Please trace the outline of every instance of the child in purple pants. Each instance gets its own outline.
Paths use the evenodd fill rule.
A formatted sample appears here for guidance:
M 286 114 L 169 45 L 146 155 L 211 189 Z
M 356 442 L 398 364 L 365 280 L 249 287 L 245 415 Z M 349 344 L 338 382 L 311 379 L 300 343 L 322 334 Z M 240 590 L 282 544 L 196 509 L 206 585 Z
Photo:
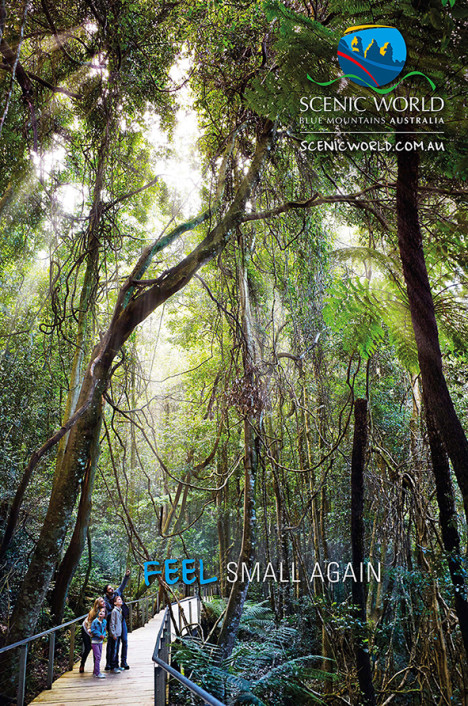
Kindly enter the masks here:
M 107 622 L 105 618 L 106 612 L 106 608 L 101 608 L 97 616 L 93 621 L 90 628 L 91 638 L 91 643 L 94 659 L 94 667 L 93 676 L 96 678 L 106 678 L 106 675 L 100 672 L 100 666 L 103 642 L 106 634 L 106 624 Z

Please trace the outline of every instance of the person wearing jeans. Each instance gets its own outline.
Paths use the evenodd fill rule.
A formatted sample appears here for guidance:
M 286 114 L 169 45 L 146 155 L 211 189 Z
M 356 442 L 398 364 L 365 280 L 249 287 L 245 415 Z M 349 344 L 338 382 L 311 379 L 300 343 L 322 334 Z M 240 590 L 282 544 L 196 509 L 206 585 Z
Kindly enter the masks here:
M 115 594 L 113 602 L 114 606 L 109 619 L 109 628 L 110 640 L 112 640 L 112 654 L 110 666 L 112 671 L 115 673 L 120 673 L 124 669 L 123 667 L 119 668 L 118 660 L 119 656 L 119 649 L 122 633 L 122 627 L 124 622 L 122 612 L 122 607 L 123 601 L 120 595 Z
M 128 633 L 126 617 L 125 608 L 128 614 L 128 608 L 124 603 L 122 606 L 122 632 L 120 640 L 121 649 L 120 664 L 121 668 L 126 670 L 130 669 L 127 663 L 128 641 Z
M 123 599 L 122 595 L 128 583 L 130 575 L 130 568 L 126 572 L 121 584 L 118 589 L 115 590 L 111 584 L 105 584 L 103 597 L 107 610 L 109 617 L 114 607 L 113 599 L 115 595 L 120 595 Z M 122 634 L 118 643 L 122 645 L 121 666 L 124 669 L 129 669 L 127 662 L 127 634 L 128 634 L 126 622 L 123 619 Z M 112 669 L 111 665 L 112 659 L 113 640 L 109 638 L 107 645 L 106 658 L 106 671 Z

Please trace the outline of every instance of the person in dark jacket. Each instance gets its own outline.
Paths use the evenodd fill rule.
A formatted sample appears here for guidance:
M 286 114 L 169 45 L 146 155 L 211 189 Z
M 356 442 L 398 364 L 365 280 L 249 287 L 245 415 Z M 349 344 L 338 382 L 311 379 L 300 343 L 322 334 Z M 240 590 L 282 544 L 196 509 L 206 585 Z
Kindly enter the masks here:
M 103 598 L 105 602 L 107 611 L 109 617 L 114 607 L 114 596 L 118 595 L 123 598 L 123 593 L 128 583 L 130 575 L 130 568 L 126 572 L 121 584 L 115 591 L 112 584 L 107 584 L 104 588 L 104 593 Z M 122 628 L 122 633 L 120 637 L 121 651 L 120 663 L 122 668 L 127 670 L 130 668 L 127 662 L 128 640 L 128 631 L 125 619 L 123 619 Z M 108 640 L 106 652 L 106 665 L 105 670 L 110 672 L 111 668 L 112 657 L 112 641 Z M 122 612 L 123 616 L 127 614 L 125 603 Z

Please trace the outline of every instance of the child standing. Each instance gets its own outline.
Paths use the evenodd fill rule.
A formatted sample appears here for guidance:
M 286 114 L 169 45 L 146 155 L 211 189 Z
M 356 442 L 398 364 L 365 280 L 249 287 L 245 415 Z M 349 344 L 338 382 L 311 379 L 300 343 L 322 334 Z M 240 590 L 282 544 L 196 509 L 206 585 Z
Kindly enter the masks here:
M 123 598 L 123 593 L 129 581 L 130 575 L 130 569 L 127 569 L 121 584 L 115 591 L 111 584 L 105 584 L 103 596 L 107 610 L 108 616 L 110 616 L 114 606 L 113 600 L 116 593 Z M 126 670 L 130 669 L 127 662 L 128 632 L 125 618 L 127 617 L 125 614 L 128 608 L 123 602 L 122 609 L 122 614 L 124 619 L 122 625 L 122 633 L 120 637 L 121 653 L 121 666 Z M 107 644 L 106 657 L 106 671 L 111 669 L 113 640 L 109 639 Z
M 85 663 L 88 656 L 92 649 L 90 628 L 93 621 L 98 615 L 99 611 L 106 608 L 105 600 L 100 597 L 95 600 L 93 607 L 83 622 L 81 628 L 82 644 L 81 661 L 79 669 L 80 674 L 84 672 Z
M 120 673 L 125 668 L 119 668 L 118 664 L 119 646 L 122 633 L 123 618 L 122 611 L 122 599 L 120 595 L 115 594 L 113 598 L 113 604 L 114 606 L 109 619 L 109 631 L 110 635 L 109 639 L 112 640 L 111 665 L 110 663 L 111 668 L 114 673 Z
M 106 634 L 106 624 L 107 622 L 105 618 L 106 612 L 106 608 L 101 608 L 99 611 L 98 616 L 92 621 L 90 629 L 91 637 L 91 642 L 94 659 L 94 667 L 93 676 L 96 678 L 106 678 L 105 674 L 100 672 L 100 666 L 103 642 Z

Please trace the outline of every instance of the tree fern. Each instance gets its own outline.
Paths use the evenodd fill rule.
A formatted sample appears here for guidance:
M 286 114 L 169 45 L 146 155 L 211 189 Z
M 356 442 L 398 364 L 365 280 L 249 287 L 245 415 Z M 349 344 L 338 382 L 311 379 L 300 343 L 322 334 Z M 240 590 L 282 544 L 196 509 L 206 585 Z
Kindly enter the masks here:
M 335 279 L 327 297 L 324 312 L 324 319 L 333 331 L 342 331 L 344 335 L 345 349 L 349 352 L 357 351 L 362 357 L 367 358 L 386 342 L 394 345 L 396 353 L 402 365 L 411 372 L 416 372 L 418 368 L 417 350 L 405 293 L 400 284 L 397 261 L 392 258 L 369 248 L 347 248 L 333 253 L 336 262 L 341 263 L 347 260 L 372 263 L 379 274 L 371 279 L 348 276 L 344 279 Z
M 361 265 L 365 262 L 379 272 L 377 276 L 369 280 L 363 277 L 351 276 L 339 279 L 337 275 L 329 291 L 324 312 L 324 319 L 333 331 L 343 331 L 345 348 L 348 352 L 357 351 L 362 357 L 366 358 L 373 354 L 386 340 L 394 346 L 397 357 L 404 368 L 413 373 L 418 372 L 418 361 L 416 345 L 405 289 L 402 284 L 399 263 L 395 258 L 367 247 L 352 247 L 335 251 L 331 254 L 337 264 L 353 262 Z M 466 354 L 468 350 L 468 318 L 461 308 L 459 299 L 444 291 L 435 297 L 435 307 L 439 327 L 452 348 Z
M 298 655 L 299 631 L 284 622 L 275 627 L 272 613 L 265 604 L 248 603 L 245 608 L 241 624 L 240 636 L 230 657 L 223 660 L 216 645 L 201 642 L 197 639 L 181 639 L 175 648 L 175 658 L 191 678 L 203 684 L 208 691 L 221 695 L 226 704 L 254 704 L 258 706 L 279 706 L 289 699 L 298 704 L 317 702 L 322 703 L 319 693 L 313 688 L 315 682 L 337 677 L 313 665 L 324 659 L 317 655 Z M 216 601 L 214 609 L 219 615 L 223 605 L 223 601 Z

